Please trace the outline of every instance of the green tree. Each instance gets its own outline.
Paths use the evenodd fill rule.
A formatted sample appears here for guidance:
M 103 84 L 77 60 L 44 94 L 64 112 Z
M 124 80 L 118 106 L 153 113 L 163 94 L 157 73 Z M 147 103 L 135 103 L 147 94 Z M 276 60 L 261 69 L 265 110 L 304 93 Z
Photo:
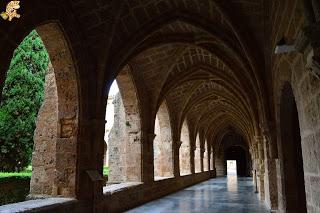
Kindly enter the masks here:
M 35 127 L 35 121 L 44 97 L 44 90 L 45 74 L 48 67 L 49 57 L 44 45 L 36 31 L 32 31 L 22 42 L 15 51 L 12 59 L 3 90 L 2 99 L 0 106 L 0 171 L 19 171 L 26 167 L 31 161 L 33 145 L 33 138 Z

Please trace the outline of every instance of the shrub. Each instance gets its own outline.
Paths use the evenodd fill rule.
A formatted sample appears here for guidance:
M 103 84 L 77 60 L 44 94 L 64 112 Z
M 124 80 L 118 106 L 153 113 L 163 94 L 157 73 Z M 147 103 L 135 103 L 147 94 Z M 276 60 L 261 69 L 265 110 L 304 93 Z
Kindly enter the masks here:
M 33 136 L 35 128 L 35 122 L 38 111 L 42 103 L 44 94 L 44 89 L 45 73 L 48 67 L 49 57 L 42 41 L 36 31 L 32 31 L 22 42 L 15 51 L 7 75 L 0 105 L 0 171 L 20 171 L 30 164 L 33 146 Z
M 25 200 L 29 192 L 30 179 L 30 175 L 22 175 L 20 176 L 4 177 L 0 177 L 0 205 L 3 205 L 11 203 L 21 202 Z

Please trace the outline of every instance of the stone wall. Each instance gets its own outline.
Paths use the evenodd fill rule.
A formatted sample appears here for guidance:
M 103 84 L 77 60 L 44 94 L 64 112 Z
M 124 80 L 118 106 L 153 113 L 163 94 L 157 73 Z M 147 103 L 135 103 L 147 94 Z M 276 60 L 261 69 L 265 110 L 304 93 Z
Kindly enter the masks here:
M 320 166 L 319 168 L 320 150 L 319 141 L 320 135 L 320 107 L 320 82 L 319 78 L 315 73 L 320 69 L 313 66 L 313 70 L 308 68 L 313 62 L 310 60 L 313 53 L 311 45 L 301 52 L 296 52 L 274 56 L 272 73 L 273 77 L 274 107 L 277 123 L 278 149 L 280 141 L 280 99 L 283 86 L 286 81 L 290 83 L 294 93 L 294 97 L 297 105 L 299 119 L 303 164 L 306 198 L 308 212 L 320 212 L 320 205 L 319 201 L 320 193 Z M 299 39 L 299 34 L 307 24 L 300 12 L 304 10 L 299 1 L 292 1 L 286 8 L 283 4 L 273 4 L 273 20 L 275 20 L 275 25 L 280 27 L 277 33 L 275 28 L 272 40 L 275 43 L 283 35 L 288 39 Z M 284 183 L 284 166 L 282 162 L 282 153 L 288 150 L 284 147 L 279 150 L 279 159 L 276 164 L 278 191 L 278 203 L 280 212 L 286 212 L 285 202 L 286 198 L 284 192 L 285 188 Z M 285 10 L 279 9 L 284 6 Z
M 58 99 L 56 81 L 55 77 L 54 70 L 50 62 L 49 64 L 45 79 L 44 101 L 38 113 L 36 124 L 36 129 L 34 135 L 34 148 L 32 156 L 32 164 L 33 168 L 31 182 L 30 193 L 31 195 L 46 194 L 55 194 L 54 190 L 56 170 L 55 171 L 56 163 L 56 155 L 58 131 Z
M 108 183 L 118 183 L 126 181 L 126 144 L 128 140 L 127 129 L 126 125 L 130 125 L 126 121 L 124 108 L 120 93 L 118 93 L 115 97 L 113 102 L 114 106 L 114 123 L 112 128 L 109 134 L 109 142 L 108 146 L 109 152 L 108 151 L 109 157 L 109 170 Z

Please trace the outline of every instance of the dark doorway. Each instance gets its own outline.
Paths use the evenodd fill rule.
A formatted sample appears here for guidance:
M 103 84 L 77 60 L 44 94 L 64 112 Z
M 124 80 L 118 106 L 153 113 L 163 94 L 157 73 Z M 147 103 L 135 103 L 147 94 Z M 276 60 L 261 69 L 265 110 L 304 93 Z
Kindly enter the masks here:
M 225 156 L 226 164 L 227 167 L 227 161 L 230 160 L 234 160 L 236 161 L 237 175 L 240 176 L 247 176 L 247 166 L 246 153 L 244 149 L 242 147 L 238 146 L 231 146 L 233 147 L 229 147 L 225 152 Z M 226 170 L 227 172 L 227 169 Z
M 302 213 L 307 212 L 306 205 L 306 200 L 304 180 L 303 161 L 302 156 L 300 131 L 297 108 L 292 89 L 289 83 L 286 83 L 284 87 L 282 92 L 280 114 L 281 140 L 281 148 L 282 152 L 280 157 L 282 162 L 283 168 L 284 181 L 283 186 L 284 187 L 286 212 L 295 213 L 293 212 Z

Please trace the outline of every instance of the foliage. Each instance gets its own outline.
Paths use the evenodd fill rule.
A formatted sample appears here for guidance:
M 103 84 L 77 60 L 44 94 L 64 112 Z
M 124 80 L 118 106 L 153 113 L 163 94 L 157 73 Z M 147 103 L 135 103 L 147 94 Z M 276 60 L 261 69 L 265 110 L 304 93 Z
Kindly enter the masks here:
M 30 163 L 32 154 L 33 144 L 33 135 L 35 128 L 35 122 L 38 111 L 42 103 L 44 96 L 44 89 L 45 73 L 48 67 L 49 57 L 42 41 L 36 31 L 32 31 L 22 42 L 15 51 L 12 59 L 3 90 L 2 99 L 0 106 L 0 171 L 5 171 L 9 172 L 16 171 L 20 171 Z
M 2 205 L 24 201 L 26 197 L 29 193 L 30 177 L 24 177 L 14 176 L 12 177 L 0 177 L 0 205 Z
M 109 168 L 107 167 L 103 167 L 103 176 L 108 176 L 109 174 Z

